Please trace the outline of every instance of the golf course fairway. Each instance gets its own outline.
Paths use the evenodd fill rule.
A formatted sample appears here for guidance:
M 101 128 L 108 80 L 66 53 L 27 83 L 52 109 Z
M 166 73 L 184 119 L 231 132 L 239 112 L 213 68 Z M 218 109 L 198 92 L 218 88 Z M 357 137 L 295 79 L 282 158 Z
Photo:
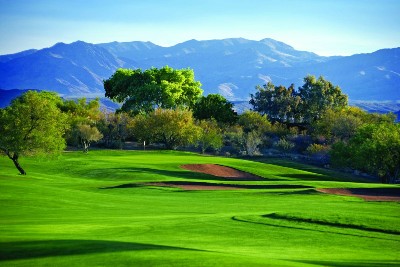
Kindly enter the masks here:
M 400 189 L 399 185 L 386 185 L 368 182 L 356 177 L 311 166 L 274 159 L 242 159 L 207 156 L 187 152 L 167 151 L 137 151 L 93 150 L 86 154 L 79 152 L 64 152 L 58 159 L 22 158 L 21 165 L 28 171 L 26 176 L 19 175 L 11 160 L 4 156 L 0 156 L 0 266 L 91 266 L 323 266 L 400 266 L 400 202 L 377 199 L 372 201 L 355 196 L 324 193 L 323 189 L 379 190 L 383 188 L 398 195 Z M 252 174 L 253 179 L 217 176 L 184 168 L 193 164 L 200 168 L 202 164 L 224 166 Z

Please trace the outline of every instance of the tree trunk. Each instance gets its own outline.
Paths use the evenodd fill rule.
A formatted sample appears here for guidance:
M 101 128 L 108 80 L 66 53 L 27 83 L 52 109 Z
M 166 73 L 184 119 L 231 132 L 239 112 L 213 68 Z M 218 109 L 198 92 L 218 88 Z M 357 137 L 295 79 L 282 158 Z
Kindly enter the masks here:
M 82 139 L 83 152 L 86 153 L 88 153 L 89 145 L 90 147 L 90 142 L 86 140 Z
M 26 172 L 25 171 L 21 166 L 18 161 L 18 159 L 19 157 L 17 153 L 14 153 L 13 157 L 8 151 L 7 155 L 13 162 L 16 168 L 17 168 L 21 175 L 26 175 Z

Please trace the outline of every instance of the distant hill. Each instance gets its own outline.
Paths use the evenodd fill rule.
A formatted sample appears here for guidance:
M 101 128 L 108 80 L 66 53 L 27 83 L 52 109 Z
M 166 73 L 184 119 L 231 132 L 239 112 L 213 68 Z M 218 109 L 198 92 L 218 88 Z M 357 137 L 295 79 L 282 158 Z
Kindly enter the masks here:
M 9 105 L 13 99 L 19 96 L 29 90 L 17 90 L 19 89 L 4 90 L 0 89 L 0 108 L 3 108 Z
M 0 62 L 2 62 L 2 63 L 10 61 L 14 59 L 26 56 L 37 52 L 37 50 L 35 49 L 32 49 L 28 50 L 13 54 L 5 55 L 0 56 Z
M 24 93 L 30 90 L 20 90 L 16 89 L 6 90 L 0 89 L 0 108 L 2 108 L 6 107 L 11 104 L 11 101 Z M 100 109 L 110 111 L 114 111 L 120 107 L 120 105 L 116 103 L 113 102 L 107 98 L 102 97 L 104 98 L 100 98 Z M 87 98 L 88 102 L 89 101 L 95 98 Z M 78 99 L 76 98 L 65 98 L 64 96 L 64 99 Z
M 102 82 L 104 78 L 108 77 L 118 68 L 124 66 L 124 62 L 116 58 L 105 49 L 95 45 L 82 42 L 76 42 L 71 44 L 59 43 L 50 48 L 42 49 L 24 56 L 20 56 L 0 64 L 0 88 L 5 89 L 21 89 L 34 88 L 55 91 L 66 96 L 102 95 L 104 90 Z
M 66 97 L 92 96 L 105 96 L 102 81 L 111 76 L 117 68 L 141 68 L 160 67 L 168 65 L 174 68 L 193 68 L 197 79 L 202 83 L 205 94 L 218 93 L 233 101 L 248 100 L 250 93 L 255 93 L 255 86 L 264 84 L 271 80 L 275 85 L 289 86 L 292 82 L 297 87 L 301 86 L 306 75 L 322 76 L 340 87 L 352 100 L 373 101 L 393 101 L 400 100 L 400 48 L 384 49 L 372 53 L 341 57 L 322 57 L 310 52 L 296 50 L 287 44 L 271 39 L 256 41 L 239 38 L 202 41 L 191 40 L 169 47 L 164 47 L 148 42 L 115 42 L 100 44 L 92 44 L 79 41 L 69 44 L 59 43 L 49 48 L 38 50 L 28 50 L 16 54 L 0 56 L 0 89 L 22 89 L 33 88 L 55 91 Z

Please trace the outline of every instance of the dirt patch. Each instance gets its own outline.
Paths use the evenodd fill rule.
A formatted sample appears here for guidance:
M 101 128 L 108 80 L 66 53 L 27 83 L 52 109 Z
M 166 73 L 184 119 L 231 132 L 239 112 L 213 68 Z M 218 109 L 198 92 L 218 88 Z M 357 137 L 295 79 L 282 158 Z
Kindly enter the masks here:
M 341 195 L 359 197 L 367 201 L 400 201 L 400 188 L 326 188 L 324 189 L 317 189 L 317 191 L 324 193 Z
M 228 180 L 236 180 L 241 181 L 239 180 L 250 181 L 258 181 L 263 180 L 263 178 L 259 176 L 242 171 L 229 167 L 219 165 L 211 164 L 188 164 L 186 165 L 182 165 L 181 168 L 192 171 L 211 175 L 224 178 Z

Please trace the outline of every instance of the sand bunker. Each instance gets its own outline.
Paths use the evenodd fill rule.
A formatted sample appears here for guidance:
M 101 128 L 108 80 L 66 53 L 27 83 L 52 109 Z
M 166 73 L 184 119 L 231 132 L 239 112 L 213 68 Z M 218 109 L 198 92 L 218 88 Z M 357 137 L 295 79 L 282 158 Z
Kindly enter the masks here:
M 242 171 L 232 168 L 224 166 L 212 164 L 188 164 L 186 165 L 182 165 L 181 168 L 192 171 L 197 172 L 203 173 L 215 176 L 224 178 L 228 180 L 257 181 L 263 180 L 263 178 L 259 176 Z
M 324 193 L 341 195 L 358 197 L 363 199 L 367 201 L 400 201 L 400 188 L 327 188 L 323 189 L 317 189 L 317 191 Z

